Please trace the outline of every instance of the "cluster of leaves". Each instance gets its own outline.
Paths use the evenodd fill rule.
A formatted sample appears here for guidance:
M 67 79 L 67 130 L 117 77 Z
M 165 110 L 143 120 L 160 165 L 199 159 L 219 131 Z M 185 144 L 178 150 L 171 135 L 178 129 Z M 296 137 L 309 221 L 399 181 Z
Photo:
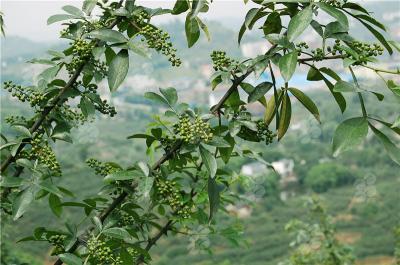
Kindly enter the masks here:
M 219 102 L 208 113 L 179 102 L 176 88 L 161 88 L 160 93 L 146 92 L 145 97 L 160 104 L 164 111 L 163 115 L 156 115 L 146 134 L 133 134 L 129 139 L 145 139 L 149 157 L 162 152 L 160 159 L 151 166 L 142 161 L 125 168 L 113 162 L 87 161 L 99 176 L 104 177 L 104 185 L 98 195 L 79 202 L 65 200 L 64 196 L 74 196 L 71 192 L 55 184 L 61 172 L 48 148 L 57 140 L 70 141 L 71 128 L 89 120 L 98 112 L 112 116 L 117 112 L 97 93 L 97 84 L 106 76 L 111 93 L 121 86 L 129 70 L 129 51 L 146 56 L 148 47 L 166 55 L 174 66 L 180 65 L 168 35 L 150 23 L 152 17 L 165 14 L 175 15 L 187 12 L 185 28 L 189 48 L 199 39 L 200 27 L 208 37 L 208 29 L 197 15 L 208 11 L 208 1 L 177 1 L 172 9 L 151 9 L 138 5 L 132 0 L 116 2 L 85 0 L 81 10 L 73 6 L 62 7 L 67 14 L 54 15 L 48 19 L 48 24 L 68 20 L 60 37 L 72 39 L 71 46 L 62 52 L 50 51 L 51 59 L 35 59 L 30 62 L 51 65 L 38 78 L 38 83 L 27 90 L 42 93 L 39 103 L 35 102 L 35 117 L 12 119 L 11 125 L 18 133 L 16 139 L 9 141 L 4 135 L 2 148 L 5 158 L 1 166 L 2 209 L 18 219 L 29 209 L 32 201 L 48 196 L 49 204 L 55 215 L 61 216 L 64 207 L 81 207 L 93 224 L 66 224 L 66 230 L 55 231 L 42 227 L 35 230 L 33 235 L 22 240 L 47 241 L 55 246 L 54 254 L 60 257 L 56 264 L 100 264 L 140 264 L 151 260 L 150 250 L 162 236 L 170 231 L 178 233 L 200 225 L 209 227 L 213 233 L 220 234 L 235 242 L 237 234 L 215 228 L 215 214 L 224 204 L 235 200 L 237 196 L 231 189 L 235 173 L 222 167 L 234 156 L 251 158 L 270 166 L 258 153 L 241 148 L 242 141 L 271 143 L 276 137 L 280 141 L 288 131 L 292 115 L 292 98 L 296 99 L 320 122 L 320 115 L 316 104 L 300 89 L 288 85 L 299 63 L 309 67 L 308 81 L 324 81 L 343 113 L 346 109 L 346 101 L 343 93 L 351 92 L 359 94 L 362 116 L 345 120 L 337 129 L 333 141 L 334 156 L 360 144 L 370 128 L 381 141 L 394 161 L 400 163 L 398 149 L 388 137 L 373 124 L 379 123 L 400 135 L 399 124 L 387 122 L 368 113 L 363 98 L 363 93 L 373 93 L 379 100 L 383 100 L 383 95 L 363 89 L 358 82 L 352 67 L 368 68 L 378 73 L 398 74 L 398 71 L 382 70 L 368 65 L 376 51 L 364 51 L 350 35 L 347 15 L 359 20 L 390 53 L 399 48 L 398 43 L 387 41 L 375 27 L 384 29 L 365 9 L 356 3 L 336 1 L 315 2 L 311 1 L 289 2 L 254 1 L 258 6 L 249 10 L 239 34 L 239 43 L 246 30 L 251 30 L 259 20 L 265 20 L 261 30 L 265 37 L 272 45 L 265 54 L 239 62 L 229 58 L 223 51 L 212 54 L 216 71 L 211 80 L 213 90 L 223 82 L 231 85 Z M 317 52 L 309 52 L 309 45 L 295 42 L 310 25 L 322 37 Z M 342 80 L 336 72 L 316 64 L 328 60 L 341 60 L 353 77 L 353 83 Z M 271 79 L 254 86 L 243 81 L 253 72 L 257 77 L 268 69 Z M 264 119 L 260 122 L 245 106 L 255 103 L 265 107 Z M 326 13 L 335 20 L 325 25 L 316 21 L 319 10 Z M 330 41 L 346 54 L 333 55 L 327 52 Z M 395 96 L 399 96 L 398 86 L 391 79 L 386 83 Z M 280 88 L 274 74 L 278 68 L 285 84 Z M 96 5 L 102 14 L 95 20 L 91 14 Z M 71 76 L 67 82 L 58 77 L 64 70 Z M 336 246 L 330 231 L 325 236 L 332 246 Z M 328 229 L 329 223 L 326 218 L 321 218 L 321 226 Z M 290 18 L 287 25 L 282 24 L 286 17 Z M 242 92 L 248 94 L 247 100 L 243 100 Z M 19 95 L 24 89 L 16 85 Z M 23 174 L 24 169 L 29 170 L 32 174 Z M 44 160 L 41 153 L 47 154 Z

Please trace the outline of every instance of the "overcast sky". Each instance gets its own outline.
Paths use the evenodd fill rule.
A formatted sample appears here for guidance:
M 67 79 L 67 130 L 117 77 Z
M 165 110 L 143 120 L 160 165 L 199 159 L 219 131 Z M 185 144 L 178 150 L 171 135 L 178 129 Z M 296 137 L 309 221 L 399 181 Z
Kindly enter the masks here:
M 67 1 L 53 0 L 42 1 L 34 0 L 1 0 L 1 9 L 4 14 L 6 35 L 12 35 L 23 36 L 33 40 L 42 41 L 55 41 L 58 37 L 58 33 L 61 29 L 60 23 L 56 23 L 48 26 L 46 24 L 47 18 L 54 14 L 61 13 L 66 13 L 60 8 L 65 5 L 73 5 L 81 8 L 82 1 L 74 0 Z M 214 0 L 208 13 L 200 15 L 203 18 L 231 22 L 234 18 L 238 21 L 243 21 L 246 12 L 243 11 L 250 8 L 252 4 L 244 5 L 243 0 Z M 154 7 L 172 8 L 175 1 L 171 0 L 158 1 L 152 0 L 137 0 L 136 2 L 149 7 Z M 177 17 L 165 15 L 157 19 L 156 22 L 165 22 L 170 19 L 174 19 Z M 184 18 L 180 16 L 182 20 Z

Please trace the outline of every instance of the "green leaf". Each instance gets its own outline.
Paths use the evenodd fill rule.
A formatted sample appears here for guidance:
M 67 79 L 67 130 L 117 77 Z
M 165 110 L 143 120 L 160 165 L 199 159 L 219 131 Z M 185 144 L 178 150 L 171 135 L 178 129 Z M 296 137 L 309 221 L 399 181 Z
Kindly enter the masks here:
M 111 173 L 104 178 L 104 182 L 106 182 L 108 183 L 120 180 L 131 180 L 141 176 L 137 171 L 127 171 L 121 170 L 123 171 L 119 171 Z
M 132 237 L 127 230 L 124 229 L 119 227 L 113 227 L 111 228 L 110 228 L 103 230 L 103 234 L 104 234 L 111 237 L 124 240 L 127 239 L 131 239 Z
M 281 72 L 282 77 L 284 78 L 285 82 L 287 82 L 290 80 L 294 73 L 296 69 L 297 65 L 298 54 L 296 51 L 287 54 L 280 58 L 279 63 L 279 68 Z
M 370 124 L 369 125 L 370 127 L 374 133 L 384 146 L 389 155 L 393 161 L 400 165 L 400 150 L 386 135 Z
M 123 34 L 115 30 L 109 29 L 98 29 L 100 30 L 95 30 L 89 33 L 89 36 L 103 41 L 115 43 L 125 43 L 128 41 Z
M 398 127 L 400 127 L 400 116 L 399 116 L 392 125 L 391 127 L 393 128 Z
M 189 8 L 188 2 L 186 1 L 177 0 L 172 10 L 172 14 L 175 15 L 176 15 L 186 12 Z
M 206 24 L 202 22 L 200 18 L 196 17 L 195 19 L 196 19 L 200 27 L 203 31 L 206 36 L 208 41 L 212 40 L 211 39 L 211 36 L 207 26 Z
M 227 134 L 224 138 L 225 141 L 229 143 L 230 146 L 225 148 L 226 147 L 222 147 L 218 148 L 219 152 L 221 156 L 221 158 L 226 165 L 229 161 L 231 157 L 231 155 L 235 145 L 235 139 L 229 134 Z
M 145 162 L 141 161 L 137 163 L 138 167 L 139 167 L 146 177 L 148 177 L 150 173 L 150 169 L 148 165 Z
M 289 97 L 287 93 L 285 93 L 282 104 L 281 109 L 279 124 L 278 129 L 278 140 L 282 139 L 282 138 L 286 133 L 289 127 L 291 118 L 291 102 Z
M 62 253 L 64 254 L 60 254 L 59 257 L 66 265 L 82 265 L 82 260 L 80 258 L 73 254 L 69 253 Z
M 72 15 L 80 17 L 84 17 L 84 13 L 78 8 L 74 6 L 70 5 L 65 5 L 67 6 L 63 6 L 62 9 L 68 13 Z
M 166 99 L 159 95 L 153 92 L 146 92 L 144 95 L 144 97 L 148 99 L 164 105 L 167 107 L 169 107 L 170 106 L 168 101 Z
M 364 139 L 367 135 L 368 131 L 368 123 L 365 117 L 357 117 L 355 118 L 351 118 L 346 120 L 339 125 L 336 130 L 334 134 L 333 141 L 333 155 L 336 157 L 341 153 L 361 144 Z
M 178 97 L 176 89 L 172 87 L 167 87 L 169 88 L 161 88 L 159 89 L 161 93 L 165 98 L 168 102 L 170 106 L 174 106 L 177 102 L 178 101 Z
M 53 213 L 58 217 L 60 217 L 62 212 L 62 207 L 61 202 L 58 196 L 54 195 L 55 194 L 50 194 L 49 197 L 49 205 Z
M 28 137 L 28 138 L 32 137 L 31 133 L 28 128 L 25 127 L 21 125 L 16 125 L 12 127 L 22 134 L 22 136 Z
M 83 4 L 82 9 L 87 15 L 90 15 L 92 11 L 95 7 L 98 1 L 96 0 L 84 0 Z
M 323 37 L 324 32 L 322 27 L 320 23 L 314 20 L 312 20 L 312 22 L 310 24 L 315 31 L 322 37 Z
M 19 192 L 17 196 L 14 200 L 12 205 L 13 219 L 14 221 L 20 218 L 28 209 L 33 200 L 36 193 L 36 189 L 32 186 L 26 189 Z
M 368 22 L 376 26 L 385 31 L 386 31 L 386 29 L 385 25 L 384 25 L 372 17 L 368 15 L 362 14 L 356 14 L 358 15 L 354 15 L 358 18 Z
M 251 84 L 244 82 L 243 81 L 240 85 L 240 86 L 246 93 L 250 95 L 250 94 L 254 92 L 255 88 Z M 257 100 L 264 106 L 267 107 L 267 102 L 265 98 L 266 97 L 262 97 Z M 256 86 L 263 86 L 263 83 L 260 84 Z
M 238 36 L 238 43 L 239 45 L 247 28 L 246 27 L 244 23 L 243 23 L 240 29 Z
M 346 33 L 348 30 L 348 28 L 344 27 L 343 24 L 342 24 L 337 21 L 333 21 L 335 22 L 331 22 L 326 25 L 324 34 L 323 35 L 324 38 L 328 38 L 333 37 L 331 38 L 336 38 L 337 34 L 340 33 Z
M 86 117 L 93 115 L 95 112 L 95 107 L 93 103 L 86 97 L 81 97 L 80 103 L 79 105 L 83 115 Z
M 255 88 L 249 95 L 248 99 L 248 103 L 251 103 L 259 100 L 272 88 L 273 84 L 269 82 L 263 82 L 255 87 Z
M 332 6 L 325 3 L 323 3 L 319 2 L 321 3 L 316 3 L 316 5 L 326 12 L 328 14 L 334 18 L 347 29 L 349 28 L 349 23 L 346 15 L 342 12 L 336 8 Z
M 2 176 L 1 179 L 0 183 L 0 187 L 18 187 L 25 183 L 24 179 L 20 178 L 12 177 L 13 176 L 8 177 Z
M 60 197 L 62 197 L 62 193 L 61 192 L 56 185 L 53 184 L 49 178 L 38 183 L 35 183 L 38 187 Z
M 355 85 L 345 81 L 341 80 L 339 80 L 335 85 L 333 89 L 334 92 L 360 92 L 363 91 L 355 86 Z
M 214 178 L 216 174 L 217 170 L 217 163 L 215 158 L 212 153 L 205 148 L 201 145 L 199 147 L 200 154 L 203 162 L 206 168 L 209 173 L 211 178 Z
M 273 119 L 276 113 L 276 106 L 275 97 L 273 94 L 267 104 L 267 106 L 264 115 L 264 119 L 265 123 L 269 125 Z M 277 98 L 279 103 L 279 97 L 281 96 L 282 92 L 282 90 L 280 90 L 277 94 Z
M 127 50 L 123 49 L 114 57 L 110 64 L 108 71 L 108 84 L 111 92 L 113 92 L 117 90 L 124 80 L 128 72 L 129 66 L 129 55 Z
M 47 25 L 48 25 L 61 21 L 72 19 L 78 19 L 79 17 L 73 15 L 63 14 L 57 14 L 49 17 L 47 21 Z
M 13 142 L 9 142 L 4 144 L 0 147 L 0 150 L 2 150 L 11 146 L 19 145 L 21 143 Z
M 294 16 L 290 21 L 288 27 L 287 35 L 290 42 L 293 42 L 296 38 L 300 36 L 310 24 L 313 16 L 312 5 L 310 5 L 304 9 Z
M 193 46 L 196 43 L 200 36 L 200 28 L 198 24 L 198 22 L 194 17 L 193 19 L 190 13 L 189 13 L 186 18 L 185 25 L 185 29 L 188 46 L 189 48 Z
M 244 23 L 246 28 L 249 29 L 250 29 L 250 25 L 258 13 L 260 9 L 258 8 L 253 8 L 249 10 L 246 15 Z
M 358 88 L 358 87 L 351 83 L 341 80 L 339 80 L 335 85 L 333 89 L 334 92 L 340 92 L 344 93 L 349 92 L 357 92 L 357 93 L 362 92 L 366 92 L 373 93 L 381 102 L 384 98 L 384 95 L 376 92 Z
M 225 140 L 224 139 L 224 138 L 216 136 L 214 136 L 211 141 L 210 141 L 205 144 L 212 146 L 218 147 L 227 148 L 231 147 L 230 143 L 229 143 Z
M 346 105 L 347 107 L 346 101 L 342 94 L 338 92 L 333 92 L 334 86 L 327 78 L 323 77 L 323 79 L 329 89 L 334 97 L 336 102 L 337 102 L 343 114 L 346 109 Z
M 217 184 L 215 179 L 210 177 L 208 179 L 208 195 L 210 206 L 210 208 L 209 221 L 213 220 L 212 219 L 215 215 L 219 207 L 220 197 L 220 192 Z
M 360 20 L 361 23 L 371 32 L 382 45 L 386 48 L 390 55 L 393 54 L 393 51 L 390 45 L 387 41 L 384 36 L 371 26 L 365 22 Z
M 139 55 L 146 58 L 150 58 L 150 54 L 148 51 L 147 47 L 144 46 L 142 42 L 136 41 L 133 39 L 132 39 L 127 43 L 129 50 L 130 50 Z
M 262 28 L 265 36 L 266 35 L 273 33 L 278 34 L 281 32 L 282 28 L 282 24 L 280 15 L 278 12 L 274 12 L 269 15 L 268 16 L 264 23 Z
M 396 41 L 392 40 L 388 41 L 388 43 L 394 47 L 399 53 L 400 51 L 400 43 Z
M 369 12 L 361 6 L 358 4 L 352 2 L 348 2 L 346 3 L 341 7 L 346 8 L 352 9 L 354 10 L 365 13 L 365 14 L 369 14 Z
M 52 81 L 58 73 L 59 69 L 60 71 L 60 66 L 58 65 L 51 67 L 44 70 L 39 76 L 39 80 L 42 79 L 43 79 L 48 82 Z
M 320 116 L 318 108 L 312 100 L 306 94 L 299 90 L 295 88 L 289 88 L 289 90 L 299 101 L 317 120 L 319 123 L 320 121 Z
M 400 135 L 400 117 L 397 118 L 393 124 L 385 121 L 377 117 L 374 117 L 370 115 L 369 114 L 368 118 L 378 122 L 384 125 L 388 128 L 390 129 L 397 134 Z

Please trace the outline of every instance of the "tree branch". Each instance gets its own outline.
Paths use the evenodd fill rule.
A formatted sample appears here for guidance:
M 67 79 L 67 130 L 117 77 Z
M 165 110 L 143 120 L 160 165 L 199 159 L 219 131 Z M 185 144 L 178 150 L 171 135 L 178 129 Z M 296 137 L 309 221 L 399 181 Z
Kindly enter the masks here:
M 70 89 L 79 77 L 85 65 L 83 62 L 70 78 L 67 83 L 60 91 L 57 95 L 52 101 L 49 106 L 46 106 L 41 113 L 39 117 L 35 122 L 29 129 L 31 134 L 35 133 L 40 127 L 46 118 L 53 109 L 60 103 L 65 92 Z M 21 152 L 26 145 L 24 142 L 19 147 L 15 155 L 15 156 L 10 155 L 2 162 L 0 170 L 2 174 L 14 160 L 17 155 Z M 121 18 L 118 18 L 113 21 L 108 28 L 112 28 L 116 26 L 119 22 Z

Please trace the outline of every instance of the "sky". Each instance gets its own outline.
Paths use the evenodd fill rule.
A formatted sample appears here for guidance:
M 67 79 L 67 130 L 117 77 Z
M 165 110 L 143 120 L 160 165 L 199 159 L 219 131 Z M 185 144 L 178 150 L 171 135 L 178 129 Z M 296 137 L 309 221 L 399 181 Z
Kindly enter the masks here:
M 46 19 L 52 15 L 66 13 L 60 8 L 65 5 L 73 5 L 78 7 L 82 7 L 82 1 L 74 0 L 67 1 L 53 0 L 41 1 L 35 0 L 1 0 L 0 8 L 4 14 L 5 24 L 5 30 L 7 35 L 15 35 L 25 37 L 35 41 L 56 41 L 59 35 L 58 33 L 61 29 L 61 24 L 58 23 L 47 26 Z M 243 0 L 214 0 L 208 13 L 199 15 L 201 18 L 220 21 L 225 24 L 237 27 L 240 26 L 240 21 L 243 21 L 247 10 L 253 7 L 251 3 L 245 5 Z M 168 8 L 172 8 L 175 2 L 174 0 L 154 1 L 156 0 L 137 0 L 136 2 L 143 5 L 154 8 L 159 7 Z M 165 15 L 155 20 L 155 23 L 164 23 L 171 19 L 176 19 L 176 16 Z M 184 19 L 184 15 L 180 15 L 178 19 Z M 238 23 L 231 23 L 236 20 Z

